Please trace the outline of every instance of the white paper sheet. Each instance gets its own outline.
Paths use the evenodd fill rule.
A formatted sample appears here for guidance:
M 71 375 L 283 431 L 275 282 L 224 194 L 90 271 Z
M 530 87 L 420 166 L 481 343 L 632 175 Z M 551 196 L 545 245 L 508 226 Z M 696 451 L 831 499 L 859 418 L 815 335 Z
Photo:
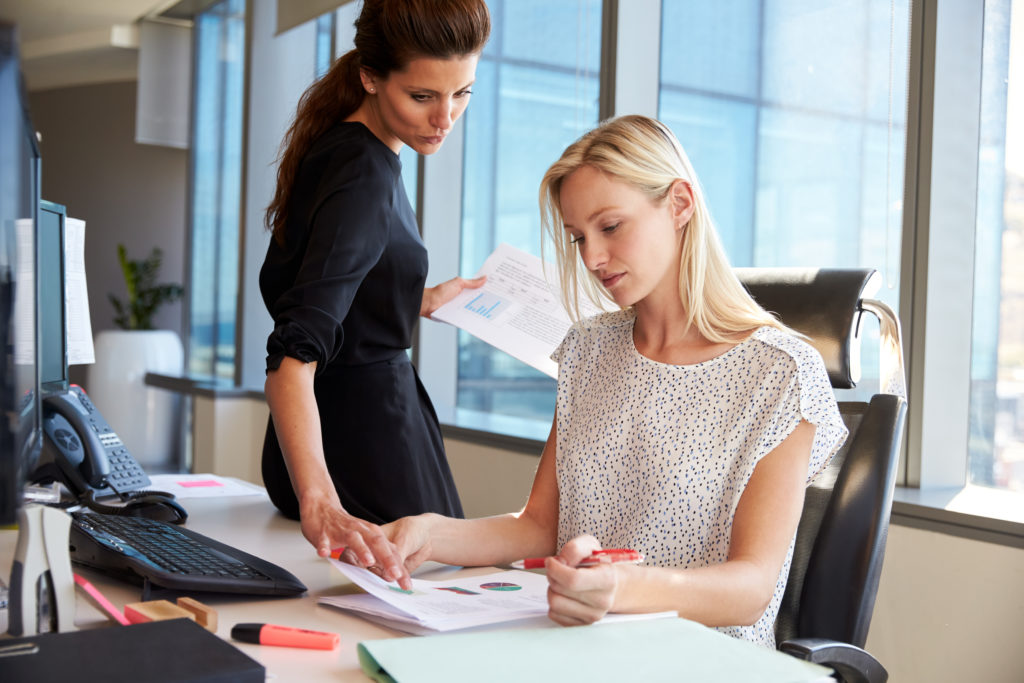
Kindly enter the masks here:
M 332 559 L 331 563 L 348 578 L 367 593 L 360 594 L 320 597 L 319 602 L 370 615 L 398 624 L 407 624 L 438 631 L 452 630 L 486 624 L 507 622 L 546 614 L 548 609 L 546 595 L 548 582 L 543 574 L 512 570 L 470 577 L 438 580 L 412 579 L 413 590 L 408 592 L 364 569 Z
M 264 490 L 260 487 L 241 480 L 209 474 L 159 474 L 150 476 L 152 489 L 173 493 L 178 498 L 219 498 L 262 494 Z
M 65 281 L 67 326 L 67 343 L 68 365 L 94 363 L 95 359 L 88 298 L 84 257 L 85 231 L 85 221 L 68 216 L 65 221 Z
M 490 622 L 467 626 L 456 629 L 446 629 L 446 632 L 480 631 L 537 628 L 562 628 L 559 624 L 553 621 L 545 614 L 525 617 L 518 619 L 496 623 Z M 353 609 L 350 611 L 359 611 L 359 616 L 376 624 L 412 635 L 436 635 L 438 630 L 418 625 L 410 622 Z M 608 614 L 595 624 L 599 625 L 632 621 L 642 621 L 678 617 L 678 613 L 673 611 L 636 614 L 615 613 Z M 334 603 L 337 598 L 327 597 L 319 599 L 320 603 L 345 609 L 351 609 Z M 377 599 L 365 594 L 361 594 L 362 598 Z M 361 597 L 354 595 L 345 597 L 350 598 Z
M 552 377 L 557 377 L 557 365 L 549 356 L 561 342 L 571 325 L 571 321 L 561 302 L 556 269 L 537 257 L 505 244 L 501 244 L 486 260 L 477 275 L 487 275 L 487 282 L 482 288 L 465 290 L 433 313 L 432 318 L 458 327 Z M 588 317 L 602 311 L 581 296 L 582 313 Z
M 14 343 L 15 352 L 14 361 L 18 365 L 35 365 L 36 341 L 35 294 L 31 287 L 18 287 L 14 293 L 14 308 L 16 336 Z M 36 259 L 32 246 L 36 244 L 33 236 L 34 224 L 32 219 L 26 218 L 15 220 L 15 229 L 17 233 L 15 263 L 4 265 L 17 269 L 17 276 L 13 281 L 22 283 L 34 281 L 35 277 Z
M 543 574 L 514 570 L 502 571 L 462 578 L 445 578 L 440 580 L 412 579 L 414 588 L 411 594 L 400 591 L 395 583 L 388 583 L 366 570 L 332 559 L 332 564 L 354 583 L 368 592 L 343 595 L 320 597 L 317 602 L 354 612 L 366 619 L 393 629 L 417 635 L 466 629 L 545 627 L 556 625 L 547 618 L 547 578 Z M 599 623 L 678 617 L 674 610 L 654 613 L 634 614 L 608 614 Z

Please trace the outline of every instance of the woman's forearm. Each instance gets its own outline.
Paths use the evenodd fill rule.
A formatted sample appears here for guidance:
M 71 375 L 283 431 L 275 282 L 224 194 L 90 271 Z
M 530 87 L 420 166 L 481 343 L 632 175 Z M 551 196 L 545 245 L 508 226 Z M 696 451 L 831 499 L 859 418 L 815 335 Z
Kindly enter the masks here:
M 277 438 L 297 497 L 301 505 L 304 498 L 318 497 L 337 502 L 337 495 L 327 468 L 322 445 L 320 420 L 313 388 L 316 363 L 304 363 L 294 358 L 285 357 L 278 369 L 268 372 L 265 387 L 265 393 L 272 417 Z
M 617 565 L 619 587 L 612 611 L 636 613 L 674 610 L 682 617 L 711 626 L 753 625 L 761 616 L 770 602 L 777 576 L 768 576 L 766 569 L 745 561 L 733 561 L 706 567 L 686 569 Z
M 555 479 L 556 415 L 553 421 L 526 505 L 521 512 L 471 520 L 450 519 L 435 515 L 425 515 L 431 550 L 428 558 L 445 563 L 478 566 L 508 563 L 521 558 L 551 555 L 556 551 L 558 516 L 558 493 Z
M 431 553 L 429 559 L 448 564 L 479 566 L 505 564 L 524 557 L 541 556 L 553 554 L 555 547 L 555 529 L 523 512 L 507 514 L 471 520 L 449 518 L 438 515 L 426 515 L 430 522 Z

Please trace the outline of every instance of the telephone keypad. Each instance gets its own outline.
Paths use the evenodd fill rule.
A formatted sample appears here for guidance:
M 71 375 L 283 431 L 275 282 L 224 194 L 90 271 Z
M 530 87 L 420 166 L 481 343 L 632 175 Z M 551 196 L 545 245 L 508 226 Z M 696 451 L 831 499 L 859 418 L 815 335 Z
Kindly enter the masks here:
M 51 394 L 45 397 L 43 409 L 44 425 L 49 441 L 54 443 L 52 461 L 43 463 L 33 475 L 42 481 L 58 479 L 68 484 L 71 478 L 61 470 L 65 467 L 77 467 L 87 486 L 94 487 L 96 498 L 145 488 L 151 483 L 141 466 L 126 449 L 121 439 L 105 420 L 81 387 L 72 384 L 67 392 Z M 67 433 L 75 432 L 79 438 L 71 442 L 60 441 L 55 431 L 58 418 Z M 79 454 L 75 465 L 66 465 L 71 459 L 71 450 L 84 448 L 86 452 L 85 459 Z M 84 482 L 75 482 L 76 487 L 82 486 Z M 104 477 L 110 486 L 103 485 Z M 74 495 L 82 494 L 75 488 Z
M 140 487 L 148 483 L 148 479 L 142 469 L 125 448 L 118 448 L 109 452 L 110 471 L 108 478 L 117 490 L 128 490 Z M 117 438 L 117 445 L 121 446 L 121 442 Z

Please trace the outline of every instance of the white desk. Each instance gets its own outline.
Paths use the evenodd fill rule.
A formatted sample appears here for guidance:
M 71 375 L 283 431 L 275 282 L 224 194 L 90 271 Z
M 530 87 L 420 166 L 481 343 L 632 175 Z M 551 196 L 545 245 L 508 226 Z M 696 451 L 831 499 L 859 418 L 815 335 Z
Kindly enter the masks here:
M 333 608 L 316 604 L 318 596 L 348 591 L 350 584 L 328 562 L 320 558 L 301 534 L 298 523 L 279 515 L 265 494 L 223 499 L 186 499 L 181 501 L 190 514 L 186 527 L 280 565 L 296 575 L 309 588 L 305 596 L 294 598 L 267 598 L 194 594 L 197 599 L 215 608 L 218 613 L 218 635 L 231 642 L 266 667 L 268 681 L 280 682 L 287 681 L 369 681 L 359 667 L 355 646 L 362 640 L 404 635 Z M 239 622 L 270 623 L 340 633 L 341 647 L 333 651 L 325 651 L 255 645 L 230 640 L 230 627 Z M 73 569 L 88 579 L 118 607 L 141 600 L 141 588 L 128 584 L 76 565 Z M 76 621 L 78 628 L 119 627 L 107 618 L 78 590 Z M 0 575 L 8 580 L 17 536 L 17 531 L 0 530 Z M 1 627 L 6 631 L 5 617 Z
M 305 596 L 294 598 L 257 598 L 249 596 L 194 595 L 198 599 L 218 611 L 218 636 L 232 643 L 265 666 L 268 680 L 276 683 L 286 681 L 369 681 L 359 667 L 356 647 L 359 641 L 405 635 L 377 625 L 337 609 L 318 605 L 317 600 L 320 596 L 347 592 L 355 588 L 328 562 L 318 557 L 302 536 L 297 523 L 286 519 L 277 513 L 264 492 L 256 495 L 214 499 L 182 499 L 190 514 L 186 527 L 282 566 L 297 576 L 309 588 Z M 338 633 L 341 637 L 340 649 L 325 651 L 255 645 L 230 641 L 232 625 L 242 622 L 270 623 Z M 76 566 L 74 570 L 87 578 L 118 607 L 141 600 L 141 588 L 107 577 L 100 573 Z M 106 617 L 79 591 L 75 623 L 80 628 L 121 628 Z M 8 577 L 17 537 L 17 531 L 0 530 L 0 576 Z M 462 576 L 491 572 L 493 568 L 454 569 Z M 753 652 L 760 650 L 755 645 L 737 643 Z M 705 662 L 718 667 L 723 665 L 716 660 Z M 421 572 L 416 575 L 430 578 L 431 572 Z M 0 628 L 6 632 L 5 613 Z M 452 572 L 453 568 L 441 568 L 440 572 Z

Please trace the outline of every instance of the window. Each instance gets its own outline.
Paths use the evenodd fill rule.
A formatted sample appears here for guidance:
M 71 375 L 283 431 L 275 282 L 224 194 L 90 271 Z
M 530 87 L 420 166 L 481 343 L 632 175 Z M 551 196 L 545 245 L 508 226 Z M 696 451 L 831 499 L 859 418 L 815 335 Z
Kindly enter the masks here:
M 970 483 L 1024 491 L 1024 304 L 1024 283 L 1018 266 L 1024 256 L 1024 74 L 1024 4 L 1007 0 L 986 0 L 984 12 L 976 231 L 970 411 L 969 475 Z
M 191 163 L 190 258 L 188 372 L 197 375 L 234 379 L 235 369 L 237 303 L 239 268 L 238 254 L 242 171 L 243 92 L 245 37 L 245 0 L 222 0 L 195 18 L 195 104 Z
M 643 15 L 640 37 L 617 35 L 620 54 L 660 34 L 657 92 L 657 115 L 675 130 L 698 170 L 731 260 L 736 265 L 872 266 L 882 272 L 886 286 L 877 295 L 898 310 L 909 45 L 909 0 L 868 2 L 835 0 L 810 4 L 756 0 L 710 3 L 693 0 L 662 0 L 659 12 L 649 12 L 650 0 L 617 11 L 633 25 Z M 598 122 L 601 82 L 601 41 L 602 14 L 616 3 L 490 2 L 495 30 L 481 60 L 473 101 L 466 115 L 462 173 L 460 273 L 471 276 L 500 241 L 539 255 L 541 239 L 537 195 L 540 177 L 567 144 Z M 474 413 L 549 421 L 554 408 L 554 381 L 461 331 L 457 337 L 457 422 Z M 868 395 L 877 389 L 877 346 L 867 343 L 864 355 L 864 381 L 855 393 Z M 617 88 L 633 90 L 644 80 L 619 71 Z M 617 113 L 642 110 L 642 106 L 616 98 Z
M 885 287 L 876 295 L 898 311 L 910 2 L 828 0 L 811 4 L 762 0 L 710 3 L 693 0 L 664 0 L 662 5 L 661 78 L 659 117 L 672 128 L 686 149 L 703 184 L 724 245 L 734 266 L 874 267 L 884 275 Z M 877 383 L 877 345 L 865 343 L 863 393 L 874 393 Z
M 471 277 L 498 244 L 504 242 L 539 256 L 541 239 L 537 193 L 543 173 L 567 145 L 597 123 L 601 34 L 601 3 L 597 0 L 555 4 L 546 0 L 490 1 L 492 33 L 479 64 L 472 102 L 465 116 L 460 272 Z M 533 418 L 549 423 L 554 409 L 554 380 L 465 333 L 459 333 L 456 402 L 459 409 L 507 416 Z
M 966 482 L 1020 490 L 1024 457 L 1024 331 L 1018 309 L 1024 287 L 1014 269 L 1024 232 L 1024 163 L 1021 159 L 1022 15 L 1020 0 L 988 0 L 984 3 L 933 3 L 926 0 L 734 0 L 712 3 L 695 0 L 585 0 L 562 2 L 491 0 L 493 35 L 480 61 L 472 104 L 440 153 L 422 158 L 403 152 L 403 174 L 422 223 L 431 258 L 430 284 L 474 272 L 500 241 L 539 254 L 540 232 L 537 192 L 542 173 L 566 145 L 604 116 L 636 112 L 660 116 L 673 128 L 694 160 L 731 259 L 737 265 L 872 266 L 884 275 L 883 299 L 902 313 L 911 393 L 907 429 L 906 484 L 927 489 L 956 490 Z M 227 121 L 229 95 L 240 101 L 241 62 L 212 48 L 241 38 L 241 16 L 224 0 L 197 29 L 198 60 L 197 98 L 210 97 L 209 126 L 197 135 L 193 221 L 192 370 L 232 361 L 233 298 L 219 309 L 224 280 L 213 277 L 213 251 L 228 274 L 238 246 L 211 240 L 217 229 L 230 230 L 234 203 L 213 204 L 233 187 L 227 175 L 200 182 L 200 160 L 213 170 L 230 169 L 232 136 L 243 127 Z M 554 403 L 554 381 L 446 326 L 423 322 L 416 351 L 418 368 L 445 424 L 544 439 Z M 291 102 L 264 132 L 267 148 L 258 168 L 268 168 L 302 87 L 290 76 L 274 82 L 261 115 L 280 99 Z M 310 34 L 271 36 L 261 47 L 279 63 L 302 43 L 313 53 Z M 347 50 L 358 2 L 337 10 L 335 51 Z M 246 196 L 259 205 L 272 183 L 249 177 Z M 244 305 L 250 320 L 266 314 L 256 295 Z M 246 271 L 257 273 L 264 253 L 253 249 Z M 874 365 L 870 345 L 863 356 L 865 376 Z M 262 346 L 261 333 L 236 335 Z M 254 25 L 264 4 L 252 2 Z M 261 352 L 253 376 L 263 377 Z M 225 145 L 215 152 L 199 140 Z M 857 391 L 874 392 L 870 380 Z
M 317 18 L 315 22 L 316 37 L 315 42 L 315 78 L 319 79 L 328 71 L 334 59 L 334 38 L 336 30 L 336 16 L 334 12 L 328 12 Z

